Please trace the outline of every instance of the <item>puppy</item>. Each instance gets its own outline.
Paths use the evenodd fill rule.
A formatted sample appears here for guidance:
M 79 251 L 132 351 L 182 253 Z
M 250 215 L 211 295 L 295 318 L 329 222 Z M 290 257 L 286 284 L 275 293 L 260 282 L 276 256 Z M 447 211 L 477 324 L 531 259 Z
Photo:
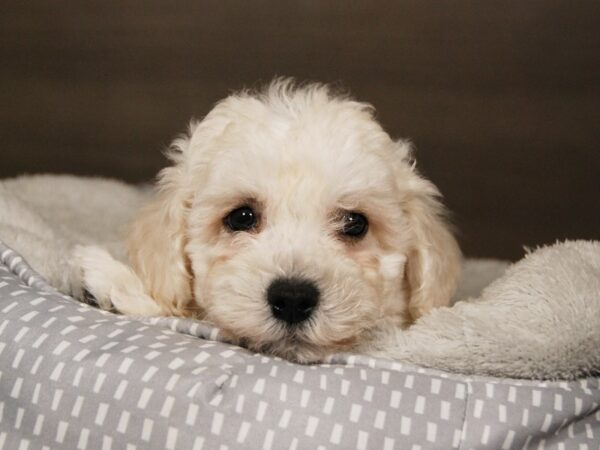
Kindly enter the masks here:
M 241 92 L 222 100 L 201 122 L 192 122 L 187 134 L 174 141 L 168 155 L 173 164 L 160 172 L 155 197 L 138 215 L 128 235 L 129 266 L 116 260 L 98 247 L 78 248 L 77 255 L 85 287 L 105 309 L 113 307 L 124 314 L 193 316 L 215 323 L 229 339 L 254 349 L 301 362 L 318 361 L 333 352 L 350 350 L 369 338 L 371 331 L 382 325 L 404 327 L 433 308 L 448 305 L 459 275 L 460 251 L 446 223 L 437 188 L 417 173 L 408 141 L 394 141 L 374 119 L 372 106 L 333 94 L 326 86 L 314 84 L 297 87 L 292 81 L 278 79 L 259 93 Z

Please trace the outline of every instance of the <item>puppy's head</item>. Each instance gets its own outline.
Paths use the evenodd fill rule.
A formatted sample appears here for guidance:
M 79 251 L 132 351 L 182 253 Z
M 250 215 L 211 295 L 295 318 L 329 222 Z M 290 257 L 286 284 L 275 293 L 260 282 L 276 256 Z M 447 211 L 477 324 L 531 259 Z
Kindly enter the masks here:
M 249 347 L 300 361 L 316 360 L 334 351 L 348 349 L 382 320 L 391 320 L 401 327 L 435 307 L 448 304 L 459 272 L 459 250 L 442 217 L 437 188 L 416 173 L 407 142 L 391 140 L 374 119 L 370 106 L 331 94 L 325 86 L 315 85 L 297 88 L 287 81 L 276 81 L 259 94 L 240 93 L 223 100 L 200 122 L 191 124 L 189 134 L 175 142 L 170 156 L 175 164 L 161 172 L 158 197 L 136 220 L 130 240 L 130 254 L 133 264 L 152 296 L 168 311 L 178 314 L 198 310 L 232 338 L 245 342 Z

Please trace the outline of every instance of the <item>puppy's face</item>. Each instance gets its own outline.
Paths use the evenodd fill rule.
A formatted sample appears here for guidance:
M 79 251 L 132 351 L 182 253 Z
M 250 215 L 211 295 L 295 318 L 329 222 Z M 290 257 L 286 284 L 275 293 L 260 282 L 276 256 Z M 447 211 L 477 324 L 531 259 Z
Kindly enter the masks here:
M 191 284 L 192 308 L 197 307 L 229 337 L 246 343 L 249 347 L 299 361 L 315 361 L 332 352 L 351 348 L 382 320 L 391 320 L 401 326 L 410 320 L 409 307 L 414 290 L 426 289 L 417 265 L 429 264 L 430 276 L 453 279 L 457 254 L 454 242 L 437 216 L 437 205 L 430 194 L 433 187 L 415 174 L 408 162 L 407 144 L 393 142 L 372 118 L 370 110 L 362 104 L 332 97 L 322 88 L 292 91 L 279 88 L 261 97 L 235 97 L 224 101 L 194 130 L 184 144 L 177 175 L 167 174 L 168 186 L 178 183 L 185 213 L 177 233 L 183 233 L 182 250 Z M 418 250 L 419 245 L 437 246 L 449 261 L 444 275 Z M 439 225 L 442 235 L 423 243 L 423 236 L 434 233 Z M 423 215 L 423 228 L 434 226 L 434 231 L 413 229 L 421 226 L 415 215 Z M 427 199 L 419 202 L 420 193 Z
M 261 134 L 256 135 L 257 119 L 240 117 L 227 128 L 220 141 L 221 149 L 210 161 L 203 186 L 195 198 L 190 211 L 187 252 L 192 265 L 195 298 L 211 320 L 232 336 L 245 338 L 249 344 L 289 357 L 312 359 L 331 349 L 347 347 L 391 308 L 398 312 L 404 307 L 401 276 L 406 258 L 406 244 L 402 236 L 408 225 L 398 200 L 393 173 L 380 156 L 365 149 L 372 145 L 360 132 L 361 123 L 334 123 L 324 126 L 317 117 L 291 118 L 279 130 L 271 125 L 273 118 L 263 118 Z

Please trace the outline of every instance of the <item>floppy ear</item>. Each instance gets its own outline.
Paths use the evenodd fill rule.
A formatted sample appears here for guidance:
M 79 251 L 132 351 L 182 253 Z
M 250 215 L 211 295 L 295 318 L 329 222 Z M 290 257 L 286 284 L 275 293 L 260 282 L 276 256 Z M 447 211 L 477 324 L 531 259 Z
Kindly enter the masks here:
M 445 210 L 440 201 L 440 193 L 433 184 L 419 175 L 410 159 L 410 148 L 407 143 L 401 143 L 403 147 L 404 157 L 399 170 L 398 179 L 405 196 L 403 205 L 412 235 L 412 243 L 407 255 L 405 270 L 408 291 L 409 311 L 414 321 L 436 307 L 449 305 L 460 275 L 461 265 L 461 253 L 458 245 L 444 216 Z
M 187 308 L 193 299 L 193 276 L 190 262 L 185 252 L 187 241 L 187 219 L 196 193 L 201 187 L 206 169 L 211 158 L 218 149 L 215 140 L 222 135 L 236 109 L 242 105 L 241 100 L 249 97 L 244 93 L 239 93 L 219 102 L 201 122 L 192 121 L 186 134 L 173 142 L 167 154 L 173 165 L 162 170 L 159 175 L 155 197 L 146 207 L 142 209 L 131 227 L 128 238 L 128 253 L 131 264 L 144 285 L 146 292 L 167 312 L 178 315 L 190 315 L 194 309 Z
M 155 196 L 148 205 L 141 209 L 136 219 L 132 224 L 127 239 L 129 259 L 134 270 L 142 282 L 146 291 L 159 305 L 164 311 L 172 314 L 185 315 L 187 306 L 192 299 L 192 281 L 188 260 L 185 253 L 187 216 L 191 205 L 193 192 L 190 188 L 185 163 L 185 153 L 188 149 L 190 138 L 186 136 L 175 141 L 168 154 L 174 165 L 163 169 L 159 174 Z

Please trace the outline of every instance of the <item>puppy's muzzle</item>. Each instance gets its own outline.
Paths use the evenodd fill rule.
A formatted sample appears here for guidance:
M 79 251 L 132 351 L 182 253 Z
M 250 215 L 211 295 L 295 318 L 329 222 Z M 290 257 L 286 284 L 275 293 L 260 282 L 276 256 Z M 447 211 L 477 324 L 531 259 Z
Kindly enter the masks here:
M 294 278 L 276 278 L 270 285 L 267 290 L 267 300 L 271 308 L 272 315 L 277 319 L 290 325 L 295 325 L 305 321 L 312 315 L 318 303 L 320 294 L 319 290 L 313 282 L 307 280 Z

